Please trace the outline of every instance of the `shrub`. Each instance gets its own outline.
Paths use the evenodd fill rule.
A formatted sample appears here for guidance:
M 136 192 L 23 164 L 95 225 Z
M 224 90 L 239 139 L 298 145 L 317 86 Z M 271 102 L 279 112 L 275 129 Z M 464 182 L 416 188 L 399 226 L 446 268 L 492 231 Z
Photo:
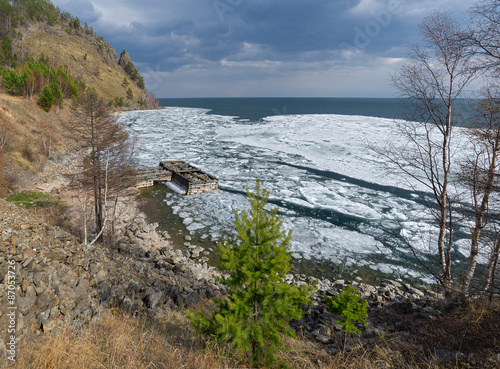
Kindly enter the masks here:
M 124 101 L 123 97 L 115 97 L 114 102 L 115 107 L 123 107 L 124 103 Z
M 325 295 L 324 298 L 330 313 L 337 315 L 341 315 L 343 317 L 337 323 L 341 325 L 344 331 L 350 333 L 354 333 L 361 334 L 360 330 L 354 326 L 353 321 L 366 325 L 368 323 L 363 319 L 368 316 L 367 311 L 367 300 L 361 300 L 352 286 L 348 285 L 347 288 L 334 299 Z
M 26 141 L 21 151 L 21 153 L 22 157 L 30 162 L 34 162 L 35 160 L 35 153 L 32 147 L 30 142 Z
M 8 188 L 8 184 L 5 175 L 4 156 L 3 151 L 4 150 L 0 149 L 0 196 L 4 196 L 7 192 Z

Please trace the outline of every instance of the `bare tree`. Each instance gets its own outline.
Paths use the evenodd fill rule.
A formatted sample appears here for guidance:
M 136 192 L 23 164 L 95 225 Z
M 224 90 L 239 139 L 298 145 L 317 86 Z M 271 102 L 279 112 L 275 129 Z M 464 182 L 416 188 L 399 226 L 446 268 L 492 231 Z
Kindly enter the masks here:
M 470 189 L 470 195 L 474 217 L 474 225 L 471 231 L 471 246 L 468 266 L 463 285 L 463 292 L 466 299 L 470 298 L 471 290 L 471 284 L 477 265 L 477 257 L 479 252 L 481 235 L 484 228 L 492 221 L 496 221 L 495 211 L 490 200 L 498 186 L 498 177 L 497 170 L 500 147 L 500 102 L 497 88 L 488 88 L 485 92 L 483 99 L 477 100 L 477 112 L 474 126 L 468 129 L 467 133 L 472 146 L 472 154 L 461 164 L 460 180 Z M 495 257 L 491 255 L 490 262 L 491 266 Z M 496 232 L 488 232 L 495 238 Z M 498 242 L 493 241 L 496 245 Z
M 98 240 L 102 241 L 107 199 L 116 198 L 134 184 L 132 180 L 133 169 L 132 160 L 133 148 L 127 132 L 124 126 L 118 122 L 102 99 L 97 94 L 94 90 L 90 90 L 80 97 L 78 103 L 74 108 L 74 119 L 68 126 L 69 132 L 78 141 L 85 153 L 84 159 L 80 166 L 80 170 L 72 178 L 77 184 L 87 190 L 92 191 L 96 233 L 99 235 Z
M 10 124 L 11 124 L 8 120 L 5 114 L 1 109 L 0 112 L 0 150 L 3 150 L 5 146 L 8 142 L 11 131 Z
M 451 255 L 453 236 L 454 213 L 451 189 L 452 185 L 453 129 L 458 120 L 454 108 L 458 99 L 475 74 L 469 67 L 469 57 L 466 50 L 467 45 L 464 41 L 464 32 L 460 25 L 445 12 L 436 11 L 424 19 L 418 29 L 424 44 L 411 46 L 409 52 L 409 62 L 402 67 L 400 72 L 392 77 L 393 84 L 405 100 L 406 112 L 406 120 L 398 125 L 405 142 L 400 146 L 393 146 L 384 153 L 401 171 L 409 177 L 410 183 L 426 202 L 439 227 L 436 245 L 440 269 L 438 279 L 448 298 L 452 293 L 452 259 Z M 425 192 L 431 193 L 430 201 Z
M 141 99 L 142 103 L 142 107 L 145 109 L 159 109 L 160 107 L 159 101 L 155 95 L 151 92 L 144 92 Z
M 480 292 L 485 295 L 489 290 L 491 291 L 490 298 L 493 294 L 493 290 L 495 283 L 495 278 L 496 272 L 498 265 L 498 260 L 500 252 L 500 235 L 498 231 L 495 234 L 496 236 L 492 247 L 489 254 L 489 261 L 487 265 L 482 286 Z
M 472 51 L 478 59 L 478 68 L 493 73 L 498 77 L 500 70 L 500 7 L 500 0 L 483 0 L 476 3 L 471 9 L 471 21 L 470 30 L 468 37 Z
M 492 200 L 500 191 L 497 172 L 500 129 L 500 89 L 496 81 L 500 75 L 500 0 L 482 0 L 471 6 L 469 30 L 466 39 L 468 43 L 470 55 L 474 57 L 474 68 L 481 72 L 488 84 L 482 97 L 478 102 L 478 122 L 469 133 L 474 146 L 474 157 L 467 163 L 463 175 L 469 178 L 466 182 L 471 190 L 472 203 L 475 217 L 474 226 L 471 233 L 471 252 L 469 258 L 469 263 L 464 282 L 464 291 L 465 297 L 469 297 L 472 289 L 471 285 L 477 263 L 477 256 L 481 247 L 490 247 L 482 288 L 478 291 L 483 294 L 493 285 L 500 248 L 500 242 L 498 228 L 498 222 L 500 213 L 498 199 Z M 489 223 L 491 229 L 482 237 L 482 231 Z M 479 242 L 483 239 L 482 246 Z

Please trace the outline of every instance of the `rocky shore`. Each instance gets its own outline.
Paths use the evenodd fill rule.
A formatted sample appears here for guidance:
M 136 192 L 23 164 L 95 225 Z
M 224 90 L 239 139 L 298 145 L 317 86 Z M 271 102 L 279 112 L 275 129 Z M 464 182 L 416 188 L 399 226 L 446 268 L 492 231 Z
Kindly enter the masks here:
M 221 294 L 221 288 L 213 282 L 214 269 L 184 256 L 179 250 L 174 250 L 166 234 L 161 235 L 154 231 L 155 226 L 147 224 L 143 217 L 138 216 L 129 221 L 122 219 L 121 224 L 122 236 L 116 251 L 96 245 L 84 252 L 85 247 L 73 236 L 61 229 L 47 224 L 32 212 L 20 208 L 0 199 L 0 299 L 3 305 L 0 311 L 0 353 L 5 356 L 7 330 L 9 326 L 7 304 L 9 293 L 9 281 L 15 281 L 15 293 L 10 294 L 16 314 L 16 340 L 49 332 L 65 325 L 76 330 L 98 317 L 101 307 L 116 307 L 131 313 L 143 314 L 154 320 L 159 319 L 171 309 L 184 309 Z M 9 271 L 15 271 L 15 278 Z
M 49 225 L 38 217 L 35 212 L 22 209 L 0 199 L 0 300 L 2 304 L 0 311 L 0 357 L 4 358 L 8 350 L 8 331 L 11 320 L 9 306 L 15 311 L 16 343 L 24 338 L 31 339 L 61 327 L 77 330 L 98 319 L 102 308 L 118 308 L 128 313 L 144 316 L 153 321 L 160 321 L 172 310 L 183 311 L 189 307 L 195 308 L 209 304 L 211 299 L 225 295 L 225 288 L 214 281 L 217 270 L 207 265 L 204 248 L 191 244 L 188 236 L 183 250 L 175 249 L 167 232 L 157 232 L 157 224 L 148 224 L 144 215 L 133 210 L 125 211 L 116 223 L 118 238 L 115 249 L 94 245 L 88 250 L 73 236 L 58 227 Z M 376 286 L 364 283 L 359 277 L 352 281 L 320 279 L 304 275 L 288 274 L 285 282 L 299 285 L 316 282 L 317 290 L 313 297 L 313 302 L 302 319 L 290 323 L 299 336 L 321 345 L 328 354 L 351 348 L 361 344 L 374 344 L 389 338 L 406 345 L 419 335 L 421 329 L 443 315 L 442 296 L 425 286 L 413 286 L 386 279 Z M 337 317 L 327 312 L 323 295 L 333 296 L 341 292 L 349 284 L 354 286 L 362 297 L 369 302 L 367 326 L 360 326 L 361 335 L 345 339 Z M 466 357 L 459 350 L 437 349 L 435 353 L 440 361 L 449 362 Z M 426 348 L 414 341 L 412 348 L 423 352 Z M 15 290 L 10 286 L 14 280 Z

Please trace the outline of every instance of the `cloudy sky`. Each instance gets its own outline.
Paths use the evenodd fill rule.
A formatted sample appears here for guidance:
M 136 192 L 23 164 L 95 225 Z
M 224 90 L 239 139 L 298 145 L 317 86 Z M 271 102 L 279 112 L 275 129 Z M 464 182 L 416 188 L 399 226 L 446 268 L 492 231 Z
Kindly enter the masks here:
M 417 24 L 435 8 L 450 10 L 458 18 L 462 17 L 473 2 L 462 0 L 141 0 L 53 0 L 54 4 L 92 26 L 98 35 L 102 36 L 118 51 L 127 50 L 146 81 L 146 87 L 160 97 L 391 97 L 395 95 L 389 83 L 389 74 L 398 70 L 405 57 L 405 49 L 408 44 L 418 41 Z

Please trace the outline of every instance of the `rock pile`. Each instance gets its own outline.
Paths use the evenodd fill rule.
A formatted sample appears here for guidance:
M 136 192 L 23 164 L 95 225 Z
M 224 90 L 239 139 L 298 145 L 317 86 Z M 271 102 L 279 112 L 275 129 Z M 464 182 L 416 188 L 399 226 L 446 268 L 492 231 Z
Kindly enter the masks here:
M 143 314 L 152 319 L 159 319 L 171 309 L 183 309 L 221 294 L 221 288 L 213 283 L 213 269 L 195 262 L 173 249 L 165 234 L 161 235 L 154 231 L 154 225 L 148 225 L 142 217 L 137 217 L 132 221 L 122 220 L 122 236 L 117 250 L 110 250 L 97 245 L 86 251 L 76 238 L 59 228 L 48 225 L 32 213 L 0 200 L 0 299 L 3 305 L 0 311 L 0 353 L 5 350 L 5 338 L 9 325 L 6 306 L 10 294 L 16 313 L 16 339 L 26 336 L 32 336 L 51 331 L 64 325 L 77 329 L 98 317 L 100 307 L 117 307 L 129 312 Z M 9 284 L 14 284 L 15 288 L 9 293 Z
M 340 317 L 330 314 L 324 302 L 324 296 L 335 296 L 342 292 L 348 285 L 352 285 L 358 292 L 360 296 L 368 301 L 368 326 L 361 325 L 357 326 L 362 331 L 356 342 L 371 343 L 378 341 L 387 333 L 397 332 L 399 335 L 416 334 L 420 326 L 425 322 L 431 321 L 441 314 L 438 308 L 443 297 L 426 287 L 418 288 L 390 280 L 384 280 L 380 285 L 376 286 L 363 283 L 359 277 L 352 281 L 337 280 L 332 282 L 326 279 L 321 280 L 303 275 L 287 275 L 288 283 L 302 284 L 317 282 L 317 290 L 313 298 L 313 305 L 309 307 L 304 317 L 299 321 L 293 322 L 294 329 L 304 336 L 312 340 L 324 344 L 329 351 L 343 349 L 339 344 L 343 342 L 343 336 L 342 327 L 337 322 Z

